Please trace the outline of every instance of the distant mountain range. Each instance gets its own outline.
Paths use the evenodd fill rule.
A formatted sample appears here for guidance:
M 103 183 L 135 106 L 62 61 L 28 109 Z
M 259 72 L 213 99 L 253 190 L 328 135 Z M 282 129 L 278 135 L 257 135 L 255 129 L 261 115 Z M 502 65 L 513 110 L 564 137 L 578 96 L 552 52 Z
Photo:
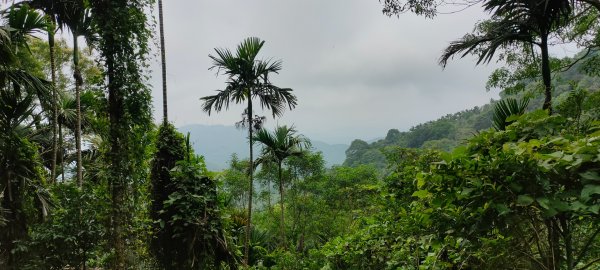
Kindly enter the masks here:
M 209 170 L 218 171 L 228 168 L 228 163 L 234 153 L 241 158 L 248 158 L 247 131 L 238 129 L 233 126 L 193 124 L 180 127 L 177 129 L 184 134 L 190 133 L 190 141 L 196 153 L 205 157 L 206 165 Z M 313 150 L 322 152 L 324 158 L 327 166 L 338 165 L 342 164 L 346 157 L 345 152 L 349 145 L 341 144 L 330 144 L 320 141 L 311 139 Z M 260 147 L 255 145 L 257 153 Z

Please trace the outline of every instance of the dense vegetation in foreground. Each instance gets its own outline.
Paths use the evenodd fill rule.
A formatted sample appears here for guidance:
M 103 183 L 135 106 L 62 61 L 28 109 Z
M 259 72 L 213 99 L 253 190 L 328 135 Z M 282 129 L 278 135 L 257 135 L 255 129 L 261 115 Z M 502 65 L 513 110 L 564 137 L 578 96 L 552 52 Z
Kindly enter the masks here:
M 598 75 L 597 36 L 599 3 L 594 0 L 564 1 L 482 1 L 492 18 L 477 25 L 475 32 L 452 43 L 439 60 L 444 66 L 453 55 L 475 54 L 481 62 L 489 62 L 497 51 L 507 65 L 491 74 L 489 86 L 505 89 L 505 98 L 493 104 L 418 126 L 407 132 L 390 131 L 385 139 L 371 145 L 358 141 L 350 147 L 345 165 L 326 168 L 321 153 L 311 151 L 310 142 L 291 126 L 281 126 L 272 131 L 261 128 L 264 117 L 254 115 L 253 106 L 259 104 L 276 117 L 299 104 L 292 89 L 273 85 L 269 76 L 282 70 L 281 61 L 259 60 L 258 55 L 265 42 L 257 38 L 247 38 L 233 51 L 218 48 L 211 57 L 215 69 L 227 78 L 224 89 L 201 99 L 202 108 L 209 113 L 228 109 L 231 102 L 247 105 L 239 125 L 248 131 L 250 159 L 231 158 L 228 169 L 221 172 L 208 172 L 202 156 L 192 150 L 189 140 L 168 122 L 166 101 L 163 105 L 163 121 L 158 127 L 152 124 L 149 92 L 144 71 L 150 33 L 146 12 L 154 1 L 31 1 L 22 1 L 1 12 L 0 39 L 0 269 L 232 269 L 245 268 L 260 269 L 598 269 L 600 262 L 600 94 L 594 78 Z M 395 16 L 407 10 L 430 17 L 435 15 L 437 4 L 430 1 L 385 1 L 384 13 Z M 548 56 L 548 40 L 575 42 L 587 51 L 574 58 L 554 59 Z M 73 33 L 72 48 L 53 37 L 57 29 Z M 78 40 L 82 37 L 96 49 L 94 54 L 79 49 Z M 48 34 L 48 40 L 35 39 L 34 33 Z M 567 83 L 551 75 L 562 74 L 571 82 Z M 253 154 L 252 141 L 262 150 Z

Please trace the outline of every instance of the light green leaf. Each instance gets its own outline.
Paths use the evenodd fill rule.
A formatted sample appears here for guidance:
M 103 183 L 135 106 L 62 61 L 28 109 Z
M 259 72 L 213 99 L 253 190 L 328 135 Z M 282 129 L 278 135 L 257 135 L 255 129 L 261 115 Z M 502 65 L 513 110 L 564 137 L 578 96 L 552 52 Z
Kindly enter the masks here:
M 553 157 L 559 159 L 565 154 L 561 151 L 557 151 L 555 152 L 554 152 L 550 154 L 548 154 L 548 156 Z
M 417 197 L 421 199 L 428 197 L 430 193 L 426 190 L 420 190 L 415 192 L 411 195 L 414 197 Z
M 425 184 L 425 180 L 422 174 L 419 174 L 416 176 L 417 180 L 417 188 L 421 189 Z

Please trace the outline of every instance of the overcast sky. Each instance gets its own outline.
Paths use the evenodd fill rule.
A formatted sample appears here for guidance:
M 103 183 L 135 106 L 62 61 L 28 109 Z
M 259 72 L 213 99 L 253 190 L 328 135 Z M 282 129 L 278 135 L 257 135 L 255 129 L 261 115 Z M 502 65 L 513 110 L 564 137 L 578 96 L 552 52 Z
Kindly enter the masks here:
M 293 88 L 299 102 L 295 110 L 286 112 L 280 119 L 267 119 L 270 124 L 294 124 L 301 133 L 315 139 L 333 143 L 349 143 L 354 139 L 371 139 L 384 136 L 389 129 L 396 128 L 402 131 L 420 123 L 475 106 L 479 106 L 498 96 L 498 91 L 485 92 L 485 82 L 493 66 L 476 66 L 472 58 L 451 61 L 444 71 L 437 63 L 437 59 L 449 42 L 471 31 L 475 23 L 486 16 L 476 7 L 456 14 L 440 16 L 432 20 L 410 14 L 389 18 L 381 13 L 382 5 L 376 0 L 233 0 L 173 1 L 164 1 L 167 60 L 167 76 L 169 99 L 169 116 L 176 126 L 191 124 L 232 125 L 239 120 L 244 107 L 235 105 L 227 112 L 209 115 L 201 111 L 200 97 L 214 94 L 214 90 L 224 88 L 226 78 L 208 70 L 211 64 L 208 54 L 214 54 L 214 47 L 234 49 L 245 37 L 256 36 L 266 41 L 260 58 L 282 59 L 283 68 L 280 74 L 271 77 L 276 86 Z M 156 120 L 161 119 L 162 97 L 159 64 L 156 59 L 152 81 Z

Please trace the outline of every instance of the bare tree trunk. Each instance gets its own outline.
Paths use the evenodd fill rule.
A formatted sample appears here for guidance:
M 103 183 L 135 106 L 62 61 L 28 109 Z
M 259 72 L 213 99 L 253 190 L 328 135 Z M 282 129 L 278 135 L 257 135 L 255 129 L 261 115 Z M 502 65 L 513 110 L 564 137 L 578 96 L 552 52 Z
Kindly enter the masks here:
M 566 256 L 567 270 L 572 270 L 575 268 L 574 261 L 573 251 L 572 234 L 570 225 L 565 213 L 564 215 L 559 216 L 559 219 L 562 230 L 562 234 L 564 241 Z
M 549 248 L 548 247 L 547 264 L 547 268 L 550 270 L 558 270 L 560 266 L 560 256 L 559 235 L 558 229 L 556 223 L 554 219 L 546 219 L 545 223 L 547 230 L 547 240 Z
M 111 199 L 111 235 L 112 241 L 111 246 L 115 252 L 115 257 L 113 263 L 113 270 L 126 270 L 125 249 L 125 233 L 124 229 L 125 225 L 125 194 L 127 186 L 124 174 L 126 169 L 124 163 L 125 162 L 121 152 L 123 148 L 124 133 L 122 125 L 123 111 L 123 98 L 119 91 L 120 86 L 118 82 L 114 82 L 114 59 L 111 54 L 107 59 L 108 90 L 109 96 L 108 104 L 110 128 L 109 134 L 110 146 L 110 151 L 109 155 L 111 163 L 110 185 Z
M 251 92 L 248 95 L 248 117 L 249 139 L 249 143 L 250 147 L 249 152 L 250 156 L 249 165 L 249 188 L 248 211 L 248 221 L 246 227 L 246 231 L 244 263 L 247 267 L 249 264 L 249 255 L 251 232 L 251 223 L 252 209 L 253 187 L 253 173 L 254 169 L 253 164 L 253 132 L 252 113 L 252 109 Z
M 82 187 L 83 182 L 82 175 L 82 159 L 81 138 L 82 134 L 81 129 L 81 101 L 80 103 L 81 88 L 83 81 L 79 68 L 79 62 L 78 37 L 77 33 L 73 33 L 73 39 L 74 37 L 73 46 L 74 44 L 73 53 L 74 75 L 75 83 L 76 105 L 76 117 L 77 119 L 75 135 L 76 140 L 77 162 L 77 183 L 79 187 Z
M 48 31 L 48 43 L 49 47 L 50 67 L 53 101 L 53 140 L 52 158 L 51 173 L 51 183 L 54 183 L 56 180 L 57 156 L 58 152 L 58 131 L 59 133 L 58 124 L 58 96 L 56 86 L 55 48 L 54 31 L 53 26 Z
M 284 214 L 284 192 L 282 174 L 282 163 L 283 162 L 279 161 L 278 166 L 279 183 L 280 201 L 281 212 L 280 231 L 282 243 L 283 248 L 287 250 L 286 240 L 285 235 Z
M 271 194 L 271 181 L 270 176 L 267 180 L 268 184 L 268 207 L 270 213 L 272 211 Z
M 159 12 L 159 28 L 160 34 L 161 52 L 162 74 L 163 99 L 163 122 L 166 123 L 168 122 L 167 92 L 166 71 L 166 54 L 165 43 L 164 32 L 163 13 L 163 9 L 162 0 L 158 0 Z
M 545 97 L 543 105 L 543 109 L 548 110 L 550 115 L 552 112 L 552 94 L 551 75 L 551 71 L 549 62 L 548 41 L 548 35 L 542 35 L 540 49 L 541 47 L 541 57 L 542 63 L 541 68 L 544 87 L 545 91 L 544 90 Z
M 61 166 L 61 177 L 63 184 L 65 181 L 65 174 L 64 153 L 64 145 L 63 136 L 62 125 L 59 121 L 58 125 L 59 127 L 59 140 L 61 152 L 61 156 L 60 160 Z

